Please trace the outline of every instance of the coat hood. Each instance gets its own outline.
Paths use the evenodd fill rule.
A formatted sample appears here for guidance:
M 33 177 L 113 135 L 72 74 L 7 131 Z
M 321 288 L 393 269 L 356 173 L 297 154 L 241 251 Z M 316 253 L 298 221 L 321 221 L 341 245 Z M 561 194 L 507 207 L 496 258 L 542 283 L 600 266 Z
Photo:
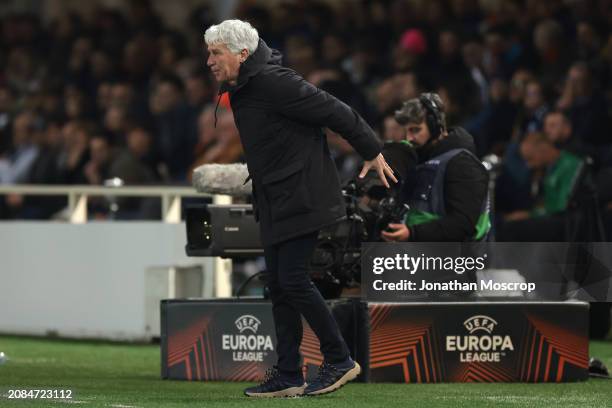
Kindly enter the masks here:
M 258 45 L 254 53 L 250 55 L 240 67 L 237 83 L 234 87 L 225 82 L 220 86 L 219 95 L 227 91 L 232 92 L 236 92 L 247 83 L 249 79 L 257 74 L 268 65 L 281 65 L 282 59 L 282 54 L 277 50 L 269 47 L 260 37 Z

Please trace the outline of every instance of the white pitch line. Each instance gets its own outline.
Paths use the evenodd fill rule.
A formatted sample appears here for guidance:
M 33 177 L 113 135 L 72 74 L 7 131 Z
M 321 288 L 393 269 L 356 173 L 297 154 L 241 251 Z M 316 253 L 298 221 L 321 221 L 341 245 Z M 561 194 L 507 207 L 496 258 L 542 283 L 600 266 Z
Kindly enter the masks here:
M 140 407 L 130 405 L 116 404 L 111 404 L 113 405 L 108 405 L 109 407 L 114 408 L 142 408 Z

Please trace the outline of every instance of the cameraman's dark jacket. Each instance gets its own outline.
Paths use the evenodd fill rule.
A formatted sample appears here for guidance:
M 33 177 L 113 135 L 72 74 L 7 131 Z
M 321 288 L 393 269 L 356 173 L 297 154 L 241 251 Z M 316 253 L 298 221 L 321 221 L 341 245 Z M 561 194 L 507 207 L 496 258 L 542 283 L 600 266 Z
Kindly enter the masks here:
M 253 185 L 254 204 L 256 215 L 259 219 L 262 243 L 267 246 L 314 231 L 343 219 L 346 215 L 338 174 L 330 154 L 323 128 L 327 127 L 344 137 L 365 160 L 372 160 L 382 151 L 382 145 L 372 130 L 360 116 L 348 106 L 337 99 L 307 82 L 292 70 L 281 66 L 281 54 L 267 46 L 261 39 L 256 50 L 241 66 L 236 86 L 223 85 L 220 93 L 228 90 L 236 124 L 239 131 Z
M 464 151 L 452 157 L 447 164 L 443 182 L 444 206 L 445 214 L 434 220 L 410 226 L 410 240 L 424 242 L 434 242 L 438 241 L 457 242 L 473 240 L 480 217 L 487 217 L 485 221 L 488 229 L 488 214 L 483 214 L 483 209 L 487 203 L 488 173 L 481 163 L 473 156 Z M 458 149 L 465 149 L 474 154 L 475 148 L 473 138 L 463 128 L 458 127 L 449 129 L 449 135 L 437 143 L 430 144 L 417 150 L 419 164 L 423 164 L 448 152 Z M 403 192 L 404 198 L 414 193 L 410 189 L 410 183 L 406 184 Z

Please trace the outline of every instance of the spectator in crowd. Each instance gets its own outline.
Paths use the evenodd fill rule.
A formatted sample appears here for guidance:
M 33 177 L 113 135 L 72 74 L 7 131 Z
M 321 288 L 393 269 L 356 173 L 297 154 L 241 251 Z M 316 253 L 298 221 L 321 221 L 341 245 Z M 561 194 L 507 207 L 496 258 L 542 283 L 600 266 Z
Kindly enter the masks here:
M 82 121 L 69 121 L 62 127 L 62 136 L 63 142 L 58 158 L 58 167 L 62 184 L 86 184 L 84 169 L 90 159 L 89 142 L 93 129 L 93 124 Z
M 493 78 L 489 86 L 489 95 L 484 109 L 465 124 L 466 129 L 473 134 L 478 156 L 482 157 L 487 154 L 492 153 L 498 155 L 502 155 L 511 137 L 516 115 L 516 108 L 510 101 L 508 93 L 508 83 L 500 78 Z
M 160 173 L 153 153 L 153 137 L 150 131 L 143 125 L 132 125 L 126 132 L 126 147 L 118 149 L 112 156 L 108 165 L 108 178 L 113 179 L 120 179 L 122 185 L 150 185 L 160 181 Z M 121 219 L 154 219 L 159 217 L 160 211 L 160 203 L 158 199 L 149 197 L 113 197 L 110 209 L 114 208 L 113 217 Z
M 112 149 L 108 139 L 101 135 L 94 135 L 89 141 L 89 145 L 90 159 L 84 167 L 84 174 L 88 184 L 95 185 L 102 185 L 104 181 L 110 178 L 110 167 L 113 155 L 112 154 Z
M 46 122 L 46 127 L 43 132 L 39 147 L 39 154 L 33 163 L 29 171 L 26 182 L 29 184 L 57 184 L 61 182 L 61 177 L 58 165 L 59 157 L 62 147 L 62 130 L 61 123 L 57 120 Z
M 513 134 L 515 140 L 520 139 L 528 133 L 535 132 L 542 130 L 543 123 L 543 119 L 548 109 L 545 99 L 541 83 L 535 80 L 530 80 L 525 85 L 524 95 L 522 103 L 522 107 L 518 114 L 517 123 L 515 124 L 514 135 Z
M 469 71 L 471 80 L 477 87 L 477 91 L 479 99 L 479 106 L 483 107 L 487 105 L 489 96 L 489 84 L 485 74 L 483 56 L 484 51 L 481 43 L 477 41 L 470 41 L 465 44 L 462 49 L 463 61 L 464 65 Z
M 535 27 L 533 34 L 533 45 L 536 51 L 536 58 L 535 62 L 536 68 L 536 72 L 544 87 L 551 88 L 561 82 L 570 63 L 570 55 L 565 49 L 565 37 L 562 25 L 557 21 L 551 18 L 548 18 L 539 22 Z
M 525 98 L 526 85 L 529 81 L 536 80 L 533 74 L 529 69 L 521 68 L 516 70 L 512 76 L 509 86 L 509 96 L 510 102 L 514 104 L 518 107 L 522 104 Z
M 62 146 L 62 130 L 61 123 L 57 120 L 47 121 L 44 129 L 39 146 L 40 152 L 30 169 L 27 179 L 25 182 L 29 184 L 56 184 L 61 183 L 61 176 L 58 165 L 58 161 Z M 46 219 L 61 211 L 67 204 L 66 196 L 22 196 L 18 199 L 14 198 L 12 209 L 15 215 L 20 218 L 33 219 Z
M 0 160 L 0 184 L 12 184 L 25 183 L 33 165 L 39 156 L 40 150 L 37 139 L 36 116 L 31 111 L 24 111 L 16 116 L 15 120 L 12 125 L 12 147 L 7 156 Z M 19 209 L 23 203 L 23 196 L 16 194 L 10 194 L 0 199 L 0 218 L 17 214 Z
M 208 77 L 205 73 L 197 71 L 193 71 L 187 78 L 185 82 L 185 89 L 187 102 L 191 108 L 198 110 L 211 102 L 214 95 L 214 89 Z
M 589 66 L 583 62 L 576 62 L 569 68 L 565 82 L 560 96 L 557 102 L 557 108 L 567 111 L 573 125 L 574 134 L 577 139 L 584 142 L 597 145 L 610 144 L 610 139 L 608 136 L 609 128 L 609 115 L 608 106 L 603 95 L 596 90 Z
M 504 214 L 504 222 L 500 231 L 500 240 L 534 241 L 555 241 L 565 236 L 563 229 L 563 222 L 559 215 L 566 211 L 578 182 L 583 159 L 570 152 L 558 148 L 548 136 L 540 132 L 533 132 L 528 134 L 520 144 L 520 151 L 522 156 L 531 172 L 531 202 L 529 207 Z M 546 220 L 533 222 L 533 218 L 548 217 Z M 544 224 L 551 228 L 541 228 Z
M 241 161 L 243 156 L 243 152 L 239 133 L 235 125 L 233 113 L 228 109 L 222 108 L 217 111 L 217 123 L 215 127 L 214 122 L 214 109 L 211 107 L 206 109 L 200 114 L 199 127 L 199 140 L 196 150 L 196 159 L 192 165 L 192 170 L 204 164 L 218 163 L 219 164 L 227 164 Z
M 534 216 L 549 215 L 567 210 L 571 190 L 575 182 L 582 159 L 576 155 L 558 148 L 542 133 L 534 132 L 528 134 L 521 144 L 521 153 L 529 168 L 533 170 L 533 181 L 541 184 L 541 193 L 537 196 L 535 204 L 529 215 Z M 510 216 L 506 217 L 516 219 L 522 216 L 515 217 Z
M 537 132 L 541 130 L 544 116 L 547 110 L 541 90 L 541 86 L 531 75 L 528 71 L 517 71 L 514 76 L 511 85 L 510 99 L 512 106 L 517 107 L 507 112 L 516 117 L 512 132 L 512 138 L 503 152 L 502 170 L 496 184 L 497 210 L 503 213 L 524 210 L 532 205 L 532 172 L 521 153 L 521 143 L 527 132 Z M 494 136 L 487 133 L 488 138 Z
M 461 111 L 458 116 L 462 118 L 475 113 L 481 106 L 479 89 L 463 59 L 460 39 L 456 31 L 449 29 L 444 29 L 439 32 L 438 39 L 438 56 L 433 69 L 431 81 L 438 86 L 443 86 L 453 97 L 450 99 L 457 99 L 462 98 Z
M 306 77 L 316 69 L 318 65 L 316 51 L 313 41 L 304 35 L 295 34 L 288 37 L 285 42 L 286 55 L 287 65 L 291 68 L 301 73 Z
M 395 71 L 400 72 L 412 71 L 417 73 L 422 76 L 426 75 L 426 63 L 425 58 L 428 50 L 426 37 L 420 29 L 409 29 L 403 33 L 398 43 L 393 50 L 393 64 Z
M 379 114 L 389 111 L 403 102 L 418 96 L 419 86 L 417 78 L 414 73 L 405 73 L 403 74 L 397 74 L 385 80 L 376 90 L 376 97 L 377 107 Z
M 406 132 L 403 126 L 396 121 L 394 113 L 389 113 L 384 117 L 382 130 L 381 132 L 382 138 L 384 142 L 399 142 L 406 139 L 406 135 L 405 137 Z
M 128 124 L 128 114 L 127 109 L 124 105 L 112 103 L 105 112 L 103 122 L 105 136 L 109 139 L 113 145 L 120 146 L 125 146 L 126 143 L 125 138 L 125 134 Z
M 32 51 L 24 47 L 18 46 L 9 51 L 3 75 L 8 85 L 19 94 L 24 94 L 38 90 L 41 84 L 41 80 L 44 74 L 43 67 L 45 66 L 36 62 Z
M 149 105 L 157 132 L 156 140 L 158 152 L 163 162 L 167 165 L 170 179 L 176 182 L 182 182 L 186 180 L 187 172 L 196 142 L 195 111 L 187 105 L 184 95 L 184 85 L 178 76 L 163 76 L 156 84 L 149 100 Z
M 12 126 L 12 148 L 9 154 L 0 163 L 0 184 L 13 184 L 24 183 L 27 179 L 30 169 L 37 158 L 40 150 L 36 139 L 37 135 L 37 118 L 33 112 L 25 111 L 16 116 Z
M 0 86 L 0 161 L 9 152 L 11 145 L 11 130 L 12 112 L 11 112 L 13 105 L 13 94 L 9 86 Z
M 324 65 L 333 68 L 342 69 L 346 66 L 349 53 L 349 48 L 345 36 L 339 32 L 329 32 L 324 35 L 321 41 L 321 59 Z
M 548 140 L 554 144 L 557 148 L 563 148 L 571 144 L 572 138 L 572 125 L 570 120 L 564 112 L 559 110 L 548 111 L 544 118 L 543 131 Z
M 112 178 L 116 177 L 122 180 L 125 185 L 149 185 L 159 181 L 160 178 L 153 154 L 153 138 L 150 132 L 142 125 L 135 125 L 126 131 L 126 147 L 118 151 L 114 156 L 109 166 L 108 172 L 108 176 Z

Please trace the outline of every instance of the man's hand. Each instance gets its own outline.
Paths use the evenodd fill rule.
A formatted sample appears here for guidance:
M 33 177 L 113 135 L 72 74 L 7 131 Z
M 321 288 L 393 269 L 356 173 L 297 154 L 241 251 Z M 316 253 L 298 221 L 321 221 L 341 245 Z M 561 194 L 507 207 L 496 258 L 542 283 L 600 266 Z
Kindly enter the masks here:
M 405 224 L 401 223 L 395 224 L 397 223 L 390 223 L 387 228 L 394 230 L 393 232 L 382 231 L 381 234 L 382 239 L 388 242 L 397 241 L 407 241 L 410 236 L 410 230 Z
M 381 152 L 380 154 L 370 161 L 365 161 L 363 168 L 359 175 L 359 178 L 363 178 L 367 173 L 372 168 L 376 170 L 378 174 L 380 179 L 387 188 L 391 188 L 389 184 L 386 177 L 387 176 L 396 183 L 398 182 L 390 166 L 388 165 L 383 156 Z

